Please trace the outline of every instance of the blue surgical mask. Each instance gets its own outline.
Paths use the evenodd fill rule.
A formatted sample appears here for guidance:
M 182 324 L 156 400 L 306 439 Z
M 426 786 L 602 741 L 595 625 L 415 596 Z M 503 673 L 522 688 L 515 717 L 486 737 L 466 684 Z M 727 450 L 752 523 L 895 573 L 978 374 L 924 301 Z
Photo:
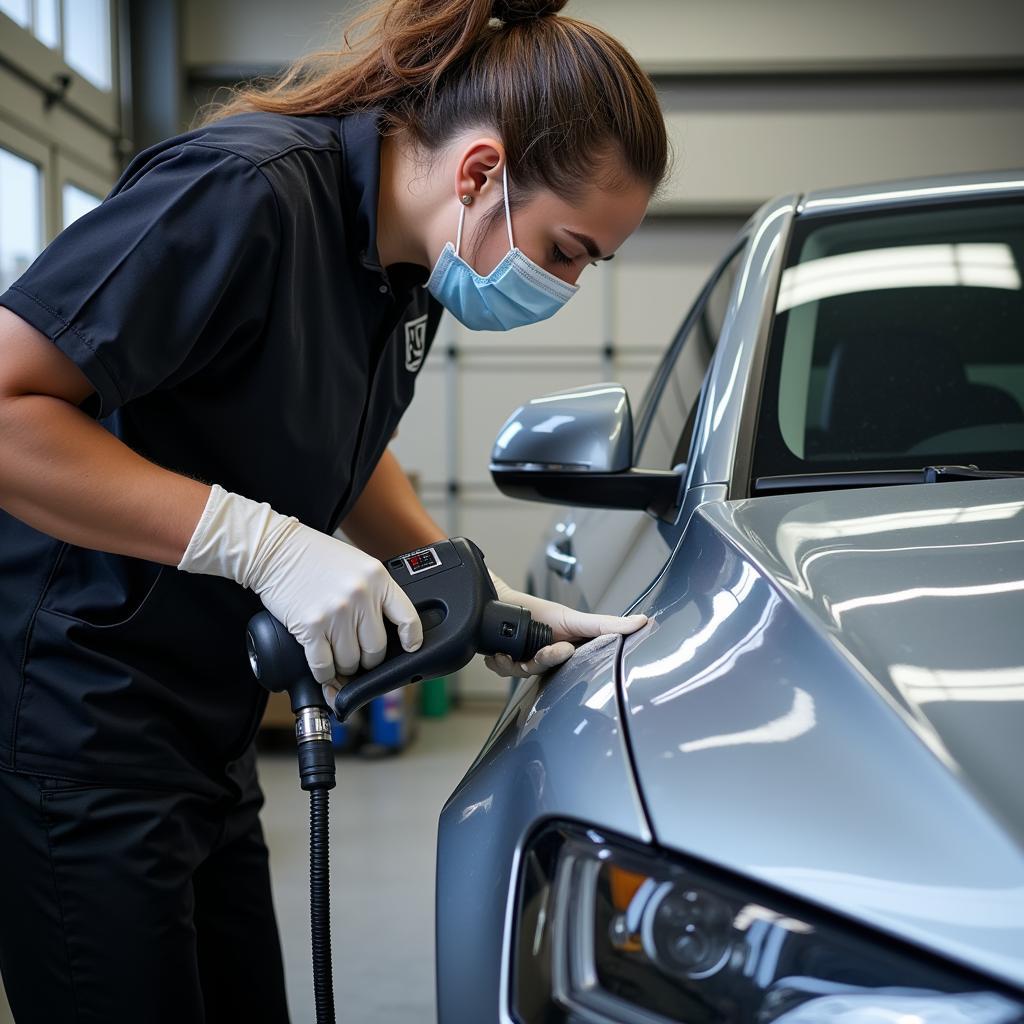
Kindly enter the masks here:
M 541 321 L 553 315 L 577 292 L 578 286 L 568 284 L 531 261 L 514 243 L 509 206 L 506 164 L 503 168 L 504 205 L 510 250 L 488 275 L 479 275 L 459 255 L 466 207 L 460 204 L 460 214 L 455 245 L 447 242 L 434 267 L 426 286 L 430 293 L 465 326 L 474 330 L 507 330 Z

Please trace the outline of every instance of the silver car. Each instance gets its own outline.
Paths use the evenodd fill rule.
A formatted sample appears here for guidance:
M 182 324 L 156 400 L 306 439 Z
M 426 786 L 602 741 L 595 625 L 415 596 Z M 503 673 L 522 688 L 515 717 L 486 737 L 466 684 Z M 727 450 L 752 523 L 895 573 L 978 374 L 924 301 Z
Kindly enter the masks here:
M 443 809 L 439 829 L 437 895 L 438 1008 L 440 1024 L 591 1022 L 634 1024 L 1009 1024 L 1024 1021 L 1024 189 L 1023 172 L 863 187 L 779 198 L 752 217 L 684 320 L 634 419 L 625 390 L 607 382 L 537 399 L 514 412 L 495 443 L 491 473 L 505 493 L 566 506 L 530 572 L 533 591 L 585 609 L 646 612 L 651 622 L 634 636 L 593 640 L 556 672 L 520 682 L 473 766 Z

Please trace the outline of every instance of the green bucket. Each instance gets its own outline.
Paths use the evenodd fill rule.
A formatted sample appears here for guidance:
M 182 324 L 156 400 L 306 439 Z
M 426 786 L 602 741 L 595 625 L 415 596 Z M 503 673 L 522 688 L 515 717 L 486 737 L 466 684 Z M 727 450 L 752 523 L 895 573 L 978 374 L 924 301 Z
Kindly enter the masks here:
M 447 714 L 449 707 L 448 683 L 446 676 L 423 681 L 421 685 L 421 711 L 424 717 L 442 717 Z

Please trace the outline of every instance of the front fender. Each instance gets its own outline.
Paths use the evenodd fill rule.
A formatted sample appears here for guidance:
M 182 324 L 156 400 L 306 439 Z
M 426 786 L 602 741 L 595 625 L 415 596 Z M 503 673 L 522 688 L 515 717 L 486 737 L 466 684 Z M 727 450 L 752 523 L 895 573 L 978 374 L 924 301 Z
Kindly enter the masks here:
M 648 843 L 651 837 L 636 790 L 623 737 L 615 675 L 622 641 L 619 636 L 604 636 L 580 648 L 570 660 L 547 678 L 536 677 L 524 682 L 496 726 L 480 754 L 441 812 L 438 835 L 436 902 L 437 997 L 439 1024 L 479 1024 L 484 1021 L 508 1021 L 509 955 L 519 858 L 524 842 L 541 822 L 554 817 L 585 821 Z

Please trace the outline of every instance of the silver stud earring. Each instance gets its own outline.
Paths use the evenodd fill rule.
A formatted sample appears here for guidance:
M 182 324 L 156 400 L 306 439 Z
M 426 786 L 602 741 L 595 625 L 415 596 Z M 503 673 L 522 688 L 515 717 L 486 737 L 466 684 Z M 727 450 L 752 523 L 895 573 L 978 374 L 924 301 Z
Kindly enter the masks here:
M 473 202 L 473 196 L 468 194 L 464 194 L 459 198 L 463 205 L 468 206 Z

